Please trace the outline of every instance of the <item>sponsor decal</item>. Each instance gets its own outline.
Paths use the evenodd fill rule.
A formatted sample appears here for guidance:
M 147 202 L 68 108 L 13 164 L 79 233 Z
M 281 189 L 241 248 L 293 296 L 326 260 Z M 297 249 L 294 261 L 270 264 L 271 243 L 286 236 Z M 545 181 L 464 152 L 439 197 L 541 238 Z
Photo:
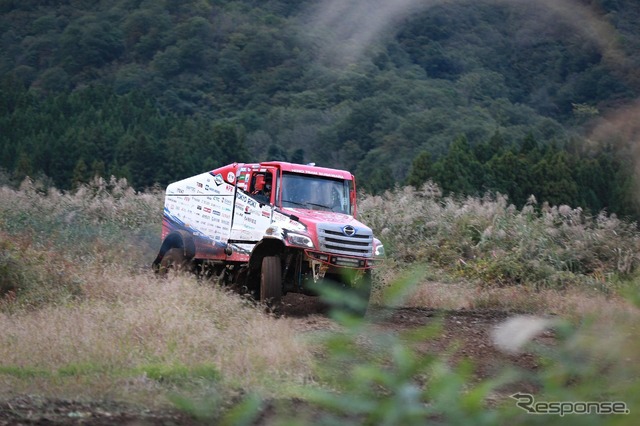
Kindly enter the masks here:
M 270 217 L 270 213 L 267 211 L 262 211 L 262 216 L 265 217 Z
M 214 180 L 215 184 L 219 186 L 223 184 L 224 182 L 224 180 L 221 174 L 217 174 L 214 178 Z
M 244 230 L 246 231 L 241 231 L 239 236 L 241 240 L 242 239 L 248 239 L 252 237 L 252 233 L 248 231 Z
M 318 170 L 297 169 L 292 169 L 292 172 L 297 173 L 299 173 L 311 175 L 322 176 L 336 178 L 342 178 L 344 177 L 339 174 L 331 173 L 316 171 Z
M 202 206 L 201 205 L 197 205 L 197 210 L 202 210 Z
M 211 208 L 205 207 L 204 210 L 204 212 L 209 213 L 211 213 L 212 209 L 211 211 Z
M 227 175 L 227 181 L 231 183 L 235 182 L 235 174 L 233 172 L 229 172 Z
M 274 212 L 274 216 L 273 217 L 274 221 L 287 221 L 289 218 L 286 216 L 278 212 Z
M 197 182 L 196 185 L 198 188 L 203 188 L 203 184 L 199 182 Z

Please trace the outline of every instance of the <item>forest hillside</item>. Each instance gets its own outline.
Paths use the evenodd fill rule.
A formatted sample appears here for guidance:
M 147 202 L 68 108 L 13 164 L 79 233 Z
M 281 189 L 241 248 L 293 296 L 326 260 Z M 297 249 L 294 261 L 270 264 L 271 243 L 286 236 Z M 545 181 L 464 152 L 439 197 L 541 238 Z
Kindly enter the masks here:
M 137 189 L 159 185 L 234 161 L 287 160 L 353 170 L 362 189 L 375 194 L 407 183 L 419 187 L 430 179 L 447 193 L 481 195 L 488 191 L 505 194 L 521 208 L 532 195 L 538 200 L 637 217 L 634 176 L 640 93 L 640 3 L 634 0 L 564 0 L 400 1 L 182 0 L 65 0 L 51 3 L 32 0 L 1 0 L 0 5 L 0 166 L 2 183 L 17 184 L 28 175 L 67 190 L 89 181 L 94 175 L 124 177 Z

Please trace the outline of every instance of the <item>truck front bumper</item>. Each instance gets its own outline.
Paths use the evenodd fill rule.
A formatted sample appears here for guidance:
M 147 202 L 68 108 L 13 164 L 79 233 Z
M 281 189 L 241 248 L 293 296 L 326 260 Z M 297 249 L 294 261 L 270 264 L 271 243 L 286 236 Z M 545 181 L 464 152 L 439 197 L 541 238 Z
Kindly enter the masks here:
M 312 250 L 305 250 L 306 256 L 312 260 L 317 261 L 330 266 L 357 269 L 367 269 L 374 268 L 382 259 L 364 258 L 323 252 Z

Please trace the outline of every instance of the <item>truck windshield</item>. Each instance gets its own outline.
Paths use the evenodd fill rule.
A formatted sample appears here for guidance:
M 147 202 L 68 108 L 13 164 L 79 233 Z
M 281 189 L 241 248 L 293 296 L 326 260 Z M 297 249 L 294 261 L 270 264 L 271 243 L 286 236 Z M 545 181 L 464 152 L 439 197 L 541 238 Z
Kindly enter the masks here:
M 351 214 L 351 209 L 349 193 L 350 189 L 351 181 L 331 178 L 290 173 L 284 173 L 282 181 L 282 207 L 299 208 L 314 210 L 320 210 Z

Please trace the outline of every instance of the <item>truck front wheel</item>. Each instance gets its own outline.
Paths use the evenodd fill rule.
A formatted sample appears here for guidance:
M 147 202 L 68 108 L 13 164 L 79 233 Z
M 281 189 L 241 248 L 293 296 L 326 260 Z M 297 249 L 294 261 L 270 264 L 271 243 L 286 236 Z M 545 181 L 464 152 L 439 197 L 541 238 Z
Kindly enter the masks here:
M 282 295 L 282 275 L 280 258 L 277 256 L 267 256 L 263 258 L 260 277 L 260 301 L 275 304 L 280 302 Z

